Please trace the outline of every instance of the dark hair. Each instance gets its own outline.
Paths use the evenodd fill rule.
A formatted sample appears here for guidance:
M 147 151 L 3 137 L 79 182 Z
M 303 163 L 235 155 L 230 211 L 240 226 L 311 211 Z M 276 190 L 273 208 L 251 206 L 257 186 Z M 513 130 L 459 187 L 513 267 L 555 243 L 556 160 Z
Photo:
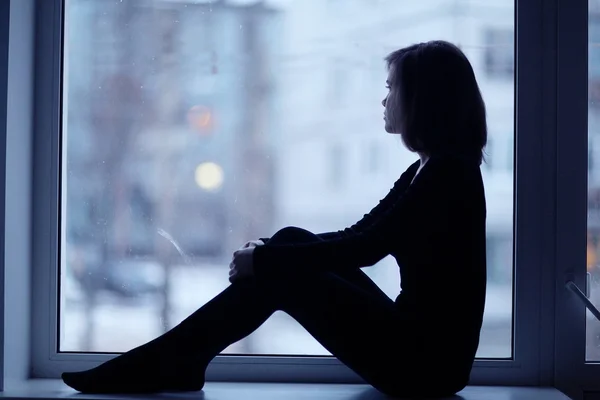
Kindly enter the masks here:
M 393 52 L 385 58 L 388 69 L 395 68 L 390 85 L 400 84 L 400 102 L 404 116 L 402 138 L 409 150 L 423 153 L 429 156 L 448 155 L 471 159 L 481 163 L 484 158 L 483 153 L 487 140 L 486 109 L 472 67 L 466 56 L 456 45 L 443 41 L 432 41 L 413 45 Z

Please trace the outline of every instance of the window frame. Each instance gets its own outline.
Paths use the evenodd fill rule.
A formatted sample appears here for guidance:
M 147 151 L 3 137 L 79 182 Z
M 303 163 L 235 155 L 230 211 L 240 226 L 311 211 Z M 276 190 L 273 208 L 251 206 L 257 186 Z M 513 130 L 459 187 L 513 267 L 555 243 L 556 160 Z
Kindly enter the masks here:
M 6 138 L 8 133 L 8 91 L 9 69 L 9 47 L 10 25 L 10 2 L 0 2 L 0 94 L 7 94 L 0 97 L 0 146 L 1 154 L 7 154 Z M 3 322 L 5 319 L 5 290 L 6 282 L 5 278 L 6 273 L 5 250 L 5 246 L 0 246 L 0 327 L 3 327 Z M 5 225 L 6 218 L 5 209 L 6 181 L 5 183 L 6 169 L 6 162 L 0 164 L 0 221 Z M 3 389 L 5 384 L 5 373 L 4 362 L 0 363 L 0 389 Z M 0 361 L 4 361 L 5 355 L 5 350 L 4 346 L 0 346 Z M 0 339 L 4 344 L 5 340 L 4 329 L 0 329 Z M 0 238 L 4 244 L 6 229 L 0 233 Z
M 557 20 L 557 0 L 516 0 L 515 5 L 515 123 L 516 127 L 515 180 L 515 260 L 513 332 L 514 356 L 512 360 L 476 360 L 470 384 L 483 385 L 552 385 L 554 374 L 554 269 L 545 267 L 554 264 L 553 255 L 542 250 L 554 244 L 555 223 L 543 216 L 556 211 L 552 193 L 554 186 L 554 162 L 556 121 L 552 116 L 556 110 L 556 45 L 553 33 Z M 33 197 L 32 217 L 33 223 L 31 378 L 58 378 L 62 371 L 89 368 L 109 359 L 112 355 L 94 354 L 59 354 L 56 350 L 57 294 L 57 275 L 58 237 L 57 224 L 60 213 L 58 199 L 59 143 L 61 78 L 62 66 L 61 59 L 63 0 L 36 0 L 35 107 Z M 208 381 L 360 382 L 360 378 L 334 358 L 263 357 L 249 356 L 218 356 L 206 371 Z
M 555 386 L 574 399 L 595 398 L 600 390 L 600 383 L 597 378 L 600 373 L 600 362 L 586 362 L 586 309 L 582 302 L 564 286 L 571 280 L 585 292 L 587 271 L 586 254 L 588 223 L 588 146 L 589 142 L 588 97 L 589 69 L 588 61 L 589 31 L 589 1 L 559 2 L 559 20 L 557 25 L 558 73 L 557 77 L 559 97 L 557 103 L 556 200 L 557 204 L 556 223 L 556 308 L 555 361 L 556 367 Z

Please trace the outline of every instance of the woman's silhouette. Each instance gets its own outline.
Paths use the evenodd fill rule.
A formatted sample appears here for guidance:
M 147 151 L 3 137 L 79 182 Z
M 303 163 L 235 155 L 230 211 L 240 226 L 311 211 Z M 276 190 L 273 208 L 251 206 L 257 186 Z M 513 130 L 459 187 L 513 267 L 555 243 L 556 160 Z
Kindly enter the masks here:
M 385 130 L 392 134 L 400 134 L 406 147 L 420 158 L 401 175 L 384 199 L 358 222 L 346 229 L 317 235 L 297 227 L 282 228 L 270 238 L 249 242 L 234 253 L 230 268 L 230 286 L 166 334 L 88 371 L 62 374 L 64 382 L 78 391 L 92 393 L 133 393 L 169 391 L 193 391 L 203 389 L 205 370 L 209 362 L 228 346 L 252 333 L 278 309 L 288 313 L 330 352 L 374 387 L 390 396 L 450 396 L 466 387 L 477 349 L 483 316 L 486 284 L 486 205 L 480 167 L 487 138 L 485 107 L 470 63 L 458 47 L 443 41 L 432 41 L 400 49 L 387 56 L 389 93 L 383 101 Z M 392 301 L 360 269 L 374 264 L 391 254 L 400 266 L 402 292 Z

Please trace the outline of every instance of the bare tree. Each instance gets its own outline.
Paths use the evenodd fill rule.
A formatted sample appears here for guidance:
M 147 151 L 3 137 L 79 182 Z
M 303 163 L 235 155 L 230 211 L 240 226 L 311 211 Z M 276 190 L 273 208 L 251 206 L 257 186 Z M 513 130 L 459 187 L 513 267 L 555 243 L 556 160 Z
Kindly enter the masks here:
M 108 266 L 117 251 L 123 253 L 127 250 L 123 235 L 115 235 L 115 232 L 122 232 L 119 222 L 125 220 L 121 217 L 128 195 L 128 186 L 123 169 L 141 112 L 142 102 L 139 82 L 131 65 L 135 47 L 131 39 L 135 0 L 126 0 L 117 7 L 102 7 L 96 2 L 93 10 L 96 14 L 92 19 L 92 23 L 98 24 L 100 14 L 108 12 L 112 17 L 113 29 L 119 33 L 114 47 L 117 53 L 117 67 L 111 71 L 106 65 L 99 52 L 94 52 L 96 58 L 92 75 L 90 92 L 92 136 L 95 155 L 87 169 L 94 180 L 100 183 L 96 188 L 96 236 L 100 246 L 100 256 L 98 275 L 94 279 L 102 279 L 108 272 Z M 86 292 L 87 296 L 87 321 L 82 347 L 89 350 L 93 348 L 95 326 L 93 316 L 96 303 L 98 285 L 92 283 Z

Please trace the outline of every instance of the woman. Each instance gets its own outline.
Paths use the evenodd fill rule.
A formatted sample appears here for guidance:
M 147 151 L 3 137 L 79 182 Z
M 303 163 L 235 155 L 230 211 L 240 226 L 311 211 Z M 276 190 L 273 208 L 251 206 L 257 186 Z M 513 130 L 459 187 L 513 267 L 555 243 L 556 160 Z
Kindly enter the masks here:
M 123 393 L 201 390 L 204 384 L 204 372 L 209 362 L 229 345 L 249 335 L 277 310 L 283 310 L 295 319 L 330 352 L 374 387 L 387 394 L 399 396 L 447 396 L 462 390 L 467 385 L 478 345 L 484 307 L 486 279 L 485 227 L 486 207 L 480 167 L 487 138 L 485 108 L 470 62 L 456 46 L 441 40 L 411 46 L 391 53 L 386 59 L 389 72 L 387 82 L 389 92 L 383 101 L 385 128 L 390 134 L 400 134 L 406 147 L 419 155 L 419 159 L 403 173 L 383 200 L 357 223 L 343 230 L 316 235 L 300 228 L 288 227 L 280 230 L 272 238 L 249 242 L 234 253 L 230 268 L 230 286 L 163 336 L 88 371 L 62 374 L 65 383 L 82 392 Z M 388 255 L 395 257 L 400 268 L 402 292 L 393 302 L 360 269 L 375 264 Z

